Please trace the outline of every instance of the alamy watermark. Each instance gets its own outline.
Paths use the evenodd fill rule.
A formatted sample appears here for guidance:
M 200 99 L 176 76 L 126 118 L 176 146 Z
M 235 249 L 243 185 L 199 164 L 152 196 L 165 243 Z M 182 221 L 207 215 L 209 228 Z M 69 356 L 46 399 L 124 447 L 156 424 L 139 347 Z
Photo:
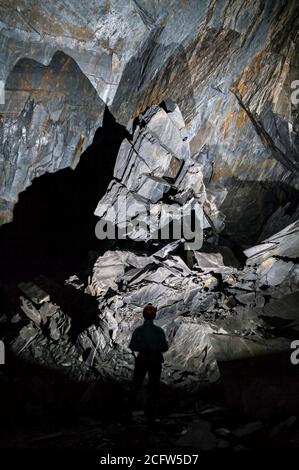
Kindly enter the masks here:
M 299 340 L 293 340 L 290 346 L 292 350 L 293 348 L 294 350 L 290 356 L 290 360 L 293 365 L 298 365 L 299 363 Z
M 0 105 L 4 105 L 5 103 L 5 84 L 4 80 L 0 80 Z
M 294 90 L 291 94 L 291 100 L 292 104 L 297 105 L 298 105 L 299 101 L 299 80 L 295 80 L 291 82 L 291 89 Z
M 140 241 L 155 240 L 180 240 L 184 241 L 184 250 L 198 250 L 202 247 L 203 239 L 203 224 L 204 216 L 202 207 L 197 201 L 181 206 L 174 204 L 169 205 L 162 203 L 145 205 L 141 203 L 132 207 L 132 202 L 125 196 L 119 196 L 113 205 L 105 204 L 100 204 L 97 209 L 97 213 L 103 216 L 97 223 L 95 229 L 95 233 L 98 239 L 122 240 L 128 238 Z
M 0 365 L 4 365 L 5 363 L 5 345 L 3 341 L 1 339 L 0 342 Z

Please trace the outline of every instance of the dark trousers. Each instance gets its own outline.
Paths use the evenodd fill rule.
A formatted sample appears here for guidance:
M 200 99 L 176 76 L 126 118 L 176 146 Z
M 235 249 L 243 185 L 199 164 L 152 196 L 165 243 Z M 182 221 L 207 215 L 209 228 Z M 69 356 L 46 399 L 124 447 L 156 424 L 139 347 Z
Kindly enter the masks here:
M 157 400 L 159 392 L 159 387 L 162 368 L 162 364 L 160 358 L 156 358 L 146 354 L 140 353 L 135 360 L 135 366 L 132 386 L 131 395 L 131 409 L 133 409 L 136 402 L 137 395 L 142 385 L 147 373 L 149 378 L 148 385 L 148 392 L 147 407 L 146 411 L 148 419 L 154 419 L 157 405 Z

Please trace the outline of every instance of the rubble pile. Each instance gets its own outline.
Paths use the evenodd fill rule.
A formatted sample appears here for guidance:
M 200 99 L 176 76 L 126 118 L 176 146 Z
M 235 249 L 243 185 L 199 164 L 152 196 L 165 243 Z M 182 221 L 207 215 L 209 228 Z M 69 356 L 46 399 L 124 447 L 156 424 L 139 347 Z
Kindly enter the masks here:
M 15 328 L 19 329 L 18 335 L 11 340 L 10 345 L 10 352 L 20 359 L 20 358 L 26 362 L 50 369 L 59 371 L 65 369 L 69 370 L 67 373 L 72 377 L 81 378 L 87 370 L 75 345 L 70 340 L 71 319 L 69 315 L 65 314 L 57 304 L 53 303 L 48 295 L 47 299 L 39 304 L 35 303 L 32 295 L 30 299 L 20 296 L 20 312 L 14 315 L 9 321 Z M 37 285 L 30 282 L 25 284 L 30 285 L 31 290 L 38 293 L 42 291 Z
M 87 285 L 74 276 L 67 280 L 68 288 L 96 297 L 98 307 L 93 323 L 73 340 L 70 335 L 72 319 L 50 297 L 40 286 L 29 283 L 20 285 L 21 295 L 20 311 L 10 318 L 10 322 L 19 333 L 11 340 L 11 350 L 19 357 L 48 367 L 59 368 L 80 380 L 86 380 L 96 372 L 102 376 L 126 380 L 131 378 L 134 360 L 128 345 L 132 331 L 142 320 L 142 306 L 154 299 L 158 308 L 157 323 L 164 328 L 169 342 L 169 350 L 165 355 L 163 379 L 166 384 L 195 387 L 205 382 L 215 382 L 220 377 L 217 361 L 226 358 L 246 357 L 290 350 L 290 327 L 295 333 L 299 328 L 296 308 L 298 297 L 299 266 L 297 262 L 299 246 L 297 233 L 299 224 L 295 222 L 259 245 L 247 250 L 248 260 L 243 269 L 226 266 L 221 262 L 221 255 L 214 253 L 194 252 L 195 264 L 191 269 L 176 253 L 182 241 L 173 241 L 151 255 L 118 250 L 105 252 L 95 263 L 92 277 Z M 84 306 L 82 302 L 82 315 L 84 315 Z
M 173 242 L 150 256 L 121 251 L 107 252 L 96 261 L 92 278 L 87 290 L 92 295 L 97 297 L 100 313 L 102 342 L 110 353 L 114 351 L 115 366 L 119 374 L 127 375 L 132 367 L 133 360 L 127 347 L 132 330 L 141 320 L 142 306 L 154 299 L 158 307 L 157 323 L 165 329 L 170 343 L 169 351 L 165 355 L 165 381 L 170 383 L 206 380 L 216 380 L 219 374 L 210 340 L 211 336 L 218 338 L 225 336 L 244 337 L 243 346 L 247 354 L 251 344 L 253 355 L 256 348 L 256 341 L 260 342 L 262 347 L 275 351 L 290 349 L 290 339 L 277 338 L 271 333 L 272 325 L 267 320 L 269 316 L 279 299 L 293 298 L 298 289 L 299 267 L 296 260 L 299 249 L 298 240 L 298 221 L 267 240 L 260 245 L 247 250 L 248 260 L 243 270 L 221 264 L 221 255 L 201 252 L 195 252 L 196 263 L 191 269 L 174 252 L 180 242 Z M 293 322 L 297 321 L 297 312 L 287 309 L 288 313 L 281 311 L 280 317 L 293 316 Z

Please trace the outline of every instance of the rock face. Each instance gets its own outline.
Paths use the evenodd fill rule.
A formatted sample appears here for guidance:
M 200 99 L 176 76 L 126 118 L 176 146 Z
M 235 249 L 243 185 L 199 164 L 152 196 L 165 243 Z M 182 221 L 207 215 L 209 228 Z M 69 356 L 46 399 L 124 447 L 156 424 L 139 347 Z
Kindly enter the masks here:
M 231 2 L 169 0 L 165 2 L 130 1 L 114 0 L 85 2 L 65 1 L 61 7 L 54 1 L 38 3 L 25 0 L 21 2 L 6 2 L 1 7 L 1 78 L 6 83 L 6 105 L 0 105 L 2 162 L 0 211 L 2 223 L 9 221 L 19 192 L 25 189 L 33 178 L 47 171 L 55 171 L 66 166 L 75 166 L 82 151 L 90 144 L 96 128 L 100 125 L 105 103 L 109 106 L 118 121 L 126 125 L 147 108 L 169 98 L 177 103 L 185 121 L 191 156 L 203 165 L 203 175 L 208 190 L 210 184 L 223 186 L 229 192 L 221 210 L 226 216 L 226 232 L 241 244 L 253 244 L 266 221 L 280 206 L 284 214 L 294 210 L 298 203 L 298 110 L 291 100 L 291 82 L 297 78 L 298 64 L 298 4 L 295 0 Z M 155 187 L 162 191 L 165 187 L 155 180 Z M 285 207 L 291 198 L 295 207 Z M 236 229 L 236 220 L 242 228 Z
M 203 180 L 203 167 L 191 158 L 184 121 L 178 107 L 168 99 L 162 106 L 152 107 L 135 119 L 132 140 L 125 139 L 121 145 L 114 169 L 114 178 L 111 182 L 105 195 L 100 201 L 94 214 L 101 218 L 96 231 L 99 239 L 105 234 L 103 229 L 104 225 L 109 236 L 118 239 L 128 237 L 134 240 L 154 240 L 159 238 L 195 239 L 189 246 L 200 250 L 202 244 L 202 229 L 212 226 L 217 233 L 224 228 L 223 217 L 217 209 L 227 194 L 224 188 L 215 188 L 207 193 Z M 192 232 L 192 210 L 195 214 L 194 221 L 195 227 Z M 172 235 L 169 226 L 173 222 Z
M 2 156 L 1 164 L 0 189 L 1 198 L 0 207 L 0 215 L 2 222 L 9 222 L 11 218 L 11 212 L 18 197 L 19 192 L 25 189 L 35 177 L 39 176 L 46 172 L 53 172 L 65 167 L 75 167 L 84 148 L 91 143 L 95 132 L 100 123 L 100 116 L 103 109 L 103 103 L 97 94 L 94 88 L 73 59 L 61 52 L 56 52 L 48 66 L 44 66 L 31 59 L 20 59 L 9 75 L 6 82 L 6 101 L 4 115 L 2 113 L 1 130 Z

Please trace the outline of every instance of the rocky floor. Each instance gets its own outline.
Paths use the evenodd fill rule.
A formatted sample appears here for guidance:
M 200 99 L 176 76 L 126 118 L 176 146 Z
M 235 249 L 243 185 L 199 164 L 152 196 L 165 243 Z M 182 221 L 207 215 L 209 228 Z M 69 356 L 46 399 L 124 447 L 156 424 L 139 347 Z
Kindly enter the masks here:
M 117 455 L 125 455 L 146 452 L 166 452 L 178 453 L 195 452 L 201 450 L 254 450 L 285 449 L 297 449 L 299 445 L 299 424 L 298 417 L 293 415 L 287 417 L 267 421 L 259 420 L 253 420 L 228 408 L 222 401 L 205 397 L 194 400 L 193 405 L 188 407 L 172 402 L 173 411 L 165 413 L 161 409 L 160 420 L 154 428 L 147 425 L 141 408 L 136 410 L 129 421 L 126 415 L 125 407 L 118 415 L 114 412 L 110 417 L 104 412 L 80 413 L 78 408 L 76 414 L 48 419 L 43 416 L 23 423 L 6 425 L 1 432 L 1 449 L 61 450 L 96 450 L 101 454 L 111 453 Z

